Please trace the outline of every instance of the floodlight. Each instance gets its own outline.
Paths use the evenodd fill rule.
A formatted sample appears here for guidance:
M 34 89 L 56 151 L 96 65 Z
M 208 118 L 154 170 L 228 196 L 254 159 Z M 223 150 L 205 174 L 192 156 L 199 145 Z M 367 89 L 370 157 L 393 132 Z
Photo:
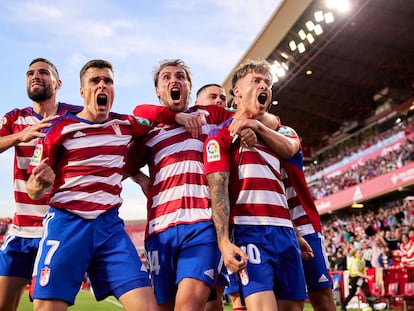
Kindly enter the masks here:
M 303 40 L 306 38 L 306 34 L 304 30 L 301 29 L 298 33 L 299 37 Z
M 328 12 L 324 14 L 325 22 L 328 24 L 333 22 L 334 21 L 334 17 L 332 12 Z
M 318 25 L 315 25 L 314 30 L 315 34 L 318 35 L 322 34 L 323 32 L 323 30 L 320 24 L 316 24 Z
M 315 21 L 318 22 L 318 23 L 323 21 L 324 19 L 323 13 L 322 11 L 318 11 L 314 13 Z
M 301 53 L 305 52 L 306 48 L 305 50 L 305 46 L 303 42 L 299 43 L 297 46 L 299 54 L 300 53 Z
M 309 22 L 305 22 L 307 23 L 305 24 L 308 30 L 309 31 L 313 31 L 314 27 L 314 23 L 311 21 L 307 21 Z
M 307 39 L 310 44 L 312 44 L 315 40 L 311 33 L 308 33 L 307 35 Z
M 293 40 L 289 42 L 289 48 L 292 50 L 290 51 L 295 51 L 297 47 L 295 41 Z

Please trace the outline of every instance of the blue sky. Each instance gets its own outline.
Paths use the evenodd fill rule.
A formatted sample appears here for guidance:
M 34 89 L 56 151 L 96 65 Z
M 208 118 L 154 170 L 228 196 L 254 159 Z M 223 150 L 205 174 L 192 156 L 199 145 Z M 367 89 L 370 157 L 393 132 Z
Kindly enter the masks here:
M 152 70 L 160 59 L 181 58 L 190 66 L 193 76 L 193 102 L 197 88 L 207 83 L 222 83 L 252 43 L 282 0 L 177 0 L 173 1 L 165 0 L 148 1 L 140 0 L 99 0 L 36 1 L 24 0 L 1 0 L 0 5 L 0 65 L 3 73 L 0 79 L 1 116 L 14 108 L 30 106 L 25 87 L 25 75 L 29 63 L 33 58 L 42 57 L 50 59 L 58 68 L 63 85 L 58 95 L 60 101 L 82 105 L 79 93 L 79 70 L 88 59 L 102 58 L 110 61 L 114 65 L 116 94 L 113 111 L 129 114 L 138 103 L 157 103 L 152 81 Z M 14 212 L 12 177 L 14 148 L 0 154 L 0 217 L 12 216 Z M 122 196 L 125 202 L 119 211 L 124 219 L 145 219 L 145 199 L 139 187 L 129 181 L 125 181 Z

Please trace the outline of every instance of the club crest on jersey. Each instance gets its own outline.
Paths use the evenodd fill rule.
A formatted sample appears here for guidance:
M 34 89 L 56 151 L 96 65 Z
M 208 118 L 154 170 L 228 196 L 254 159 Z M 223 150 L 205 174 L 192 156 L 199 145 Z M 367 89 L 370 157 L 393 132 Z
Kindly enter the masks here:
M 147 119 L 135 116 L 134 115 L 135 120 L 137 123 L 138 124 L 146 126 L 151 126 L 151 122 Z
M 42 156 L 43 150 L 43 145 L 37 144 L 34 151 L 33 155 L 31 159 L 30 165 L 34 166 L 38 166 L 40 164 Z
M 285 126 L 281 126 L 277 131 L 279 133 L 285 136 L 295 136 L 293 130 L 290 128 Z
M 220 159 L 220 147 L 217 141 L 215 140 L 211 140 L 207 143 L 206 148 L 207 158 L 207 162 L 219 161 Z
M 41 286 L 45 286 L 49 283 L 50 277 L 50 268 L 46 267 L 42 268 L 40 276 L 39 283 Z
M 4 125 L 7 123 L 7 119 L 4 117 L 3 117 L 0 123 L 0 130 L 3 126 Z

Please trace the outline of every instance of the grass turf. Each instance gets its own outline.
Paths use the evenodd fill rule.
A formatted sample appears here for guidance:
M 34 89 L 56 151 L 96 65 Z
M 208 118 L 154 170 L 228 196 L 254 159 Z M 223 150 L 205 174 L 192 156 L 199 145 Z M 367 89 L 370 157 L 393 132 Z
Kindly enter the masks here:
M 95 298 L 91 292 L 87 290 L 81 290 L 78 294 L 74 306 L 69 307 L 69 311 L 91 311 L 89 310 L 98 311 L 110 311 L 123 310 L 121 304 L 114 297 L 110 297 L 103 301 L 97 302 Z M 33 311 L 33 306 L 28 297 L 28 291 L 25 291 L 24 295 L 21 300 L 17 311 Z M 303 311 L 312 311 L 313 309 L 310 304 L 306 303 Z M 230 305 L 225 305 L 224 311 L 231 311 L 232 309 Z M 347 311 L 355 311 L 359 309 L 347 309 Z M 339 310 L 339 308 L 336 309 Z

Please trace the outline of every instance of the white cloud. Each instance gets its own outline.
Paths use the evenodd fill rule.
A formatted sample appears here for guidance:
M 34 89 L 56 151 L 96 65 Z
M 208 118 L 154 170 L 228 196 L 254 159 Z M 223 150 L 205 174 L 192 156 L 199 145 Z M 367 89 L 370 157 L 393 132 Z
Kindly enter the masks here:
M 105 58 L 113 63 L 115 71 L 116 99 L 114 111 L 130 113 L 135 105 L 157 101 L 154 92 L 151 72 L 160 59 L 171 58 L 182 58 L 190 67 L 193 74 L 194 93 L 202 84 L 214 82 L 221 84 L 253 41 L 281 1 L 277 0 L 225 0 L 170 0 L 148 1 L 125 0 L 121 1 L 95 0 L 43 0 L 2 0 L 0 4 L 0 27 L 7 30 L 0 34 L 2 45 L 0 52 L 0 64 L 7 75 L 0 79 L 0 94 L 2 94 L 2 115 L 16 107 L 30 106 L 24 86 L 24 74 L 31 59 L 39 56 L 49 58 L 57 65 L 64 85 L 57 96 L 63 101 L 75 104 L 83 104 L 79 95 L 79 70 L 86 61 L 92 58 Z M 12 184 L 13 154 L 11 150 L 0 154 L 1 167 L 0 184 L 2 191 L 0 206 L 0 217 L 6 210 L 11 215 L 14 209 Z M 134 184 L 125 183 L 123 193 L 124 203 L 120 210 L 123 217 L 145 217 L 145 200 L 139 187 Z

